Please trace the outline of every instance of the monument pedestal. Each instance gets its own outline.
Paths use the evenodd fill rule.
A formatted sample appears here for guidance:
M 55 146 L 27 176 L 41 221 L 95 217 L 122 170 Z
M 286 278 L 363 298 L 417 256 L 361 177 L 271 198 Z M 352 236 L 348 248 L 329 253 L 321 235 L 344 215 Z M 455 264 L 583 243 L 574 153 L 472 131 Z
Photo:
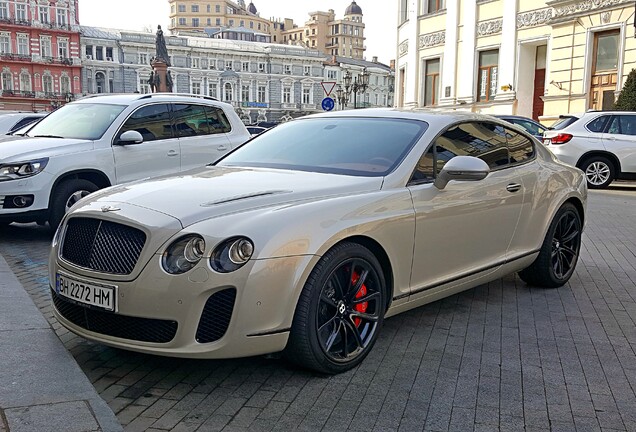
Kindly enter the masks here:
M 150 63 L 153 69 L 154 77 L 154 92 L 161 93 L 172 92 L 173 85 L 172 80 L 169 74 L 168 65 L 164 61 L 160 60 L 154 60 Z

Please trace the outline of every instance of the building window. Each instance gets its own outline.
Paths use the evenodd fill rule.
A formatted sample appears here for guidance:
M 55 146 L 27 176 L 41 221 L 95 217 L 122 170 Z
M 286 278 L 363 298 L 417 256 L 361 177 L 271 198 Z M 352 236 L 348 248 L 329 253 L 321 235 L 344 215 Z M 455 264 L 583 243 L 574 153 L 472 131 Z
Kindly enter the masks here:
M 7 19 L 9 18 L 9 14 L 8 3 L 5 1 L 0 1 L 0 19 Z
M 49 16 L 50 10 L 49 12 L 49 7 L 45 6 L 40 6 L 39 9 L 39 14 L 40 22 L 43 23 L 48 24 L 49 22 Z
M 51 75 L 43 75 L 42 80 L 43 87 L 42 87 L 45 94 L 52 94 L 53 92 L 53 79 Z
M 0 53 L 4 54 L 8 54 L 11 53 L 11 43 L 10 36 L 7 34 L 1 34 L 0 37 Z
M 16 20 L 18 21 L 25 22 L 27 21 L 27 17 L 26 4 L 20 3 L 19 3 L 15 5 L 16 9 Z
M 186 5 L 181 4 L 179 5 L 178 6 L 178 11 L 181 12 L 186 12 Z
M 249 65 L 250 65 L 249 61 L 243 61 L 241 64 L 241 68 L 242 72 L 249 72 Z
M 195 27 L 199 27 L 200 20 L 198 19 L 200 18 L 192 18 L 192 26 Z
M 62 95 L 69 94 L 71 93 L 70 80 L 69 76 L 63 75 L 60 78 L 60 92 Z
M 408 11 L 408 7 L 409 1 L 407 0 L 400 0 L 399 15 L 399 23 L 401 24 L 409 19 Z
M 258 66 L 258 71 L 264 73 L 266 69 L 266 64 L 264 63 L 259 63 Z
M 311 66 L 306 65 L 304 66 L 303 67 L 303 72 L 305 76 L 307 76 L 311 75 Z
M 291 74 L 292 72 L 292 65 L 284 65 L 284 73 L 287 74 Z
M 191 67 L 195 69 L 200 69 L 200 58 L 192 58 L 191 61 Z
M 257 102 L 261 103 L 265 103 L 266 101 L 266 86 L 264 85 L 259 85 L 257 89 Z
M 617 71 L 618 63 L 619 32 L 619 30 L 595 33 L 595 38 L 594 45 L 595 53 L 594 58 L 593 73 L 596 74 L 603 71 Z
M 147 79 L 145 79 L 141 78 L 139 84 L 139 93 L 144 94 L 149 94 L 151 91 L 150 86 L 147 82 Z
M 249 85 L 242 85 L 241 90 L 241 100 L 245 102 L 248 102 L 250 99 L 250 89 Z
M 191 8 L 191 12 L 194 13 L 198 13 L 199 11 L 199 5 L 192 5 Z
M 216 5 L 215 7 L 215 11 L 216 13 L 220 13 L 221 11 L 220 5 Z
M 13 77 L 10 71 L 4 71 L 1 76 L 0 85 L 1 85 L 3 90 L 13 90 Z
M 196 95 L 200 95 L 201 93 L 201 83 L 199 82 L 192 82 L 191 87 L 191 93 Z
M 619 48 L 620 30 L 612 30 L 608 31 L 594 33 L 593 58 L 589 108 L 599 110 L 612 110 L 615 100 L 615 94 L 618 78 Z
M 289 85 L 284 85 L 283 87 L 282 98 L 282 102 L 285 103 L 291 103 L 291 86 Z
M 221 18 L 216 18 L 216 25 L 219 26 L 221 25 Z
M 438 93 L 439 85 L 440 59 L 434 59 L 432 60 L 427 60 L 425 67 L 425 82 L 424 86 L 425 94 L 424 106 L 428 106 L 437 105 L 439 97 Z
M 337 71 L 335 70 L 328 70 L 327 73 L 327 78 L 331 80 L 337 80 Z
M 52 57 L 51 37 L 41 37 L 40 44 L 40 48 L 41 56 L 44 57 Z
M 68 40 L 64 39 L 58 39 L 57 43 L 58 45 L 58 53 L 60 58 L 65 59 L 69 58 L 68 44 Z
M 148 58 L 148 54 L 146 53 L 139 53 L 138 58 L 138 64 L 149 64 Z
M 20 90 L 24 92 L 30 92 L 32 91 L 31 80 L 31 76 L 26 72 L 22 72 L 20 75 Z
M 231 19 L 229 21 L 229 27 L 233 27 L 234 25 L 234 21 L 235 20 Z
M 478 86 L 478 96 L 477 100 L 481 102 L 491 101 L 497 93 L 498 61 L 498 50 L 492 50 L 488 51 L 483 51 L 479 53 L 479 63 Z
M 244 27 L 244 20 L 240 20 L 239 26 L 242 27 Z
M 214 59 L 208 59 L 208 69 L 214 70 L 215 68 L 216 70 L 216 60 Z
M 67 22 L 66 16 L 66 9 L 62 8 L 58 8 L 57 11 L 57 24 L 60 26 L 66 26 Z
M 427 0 L 428 3 L 427 8 L 427 13 L 434 13 L 439 11 L 445 9 L 445 0 Z
M 206 23 L 207 26 L 211 26 L 211 18 L 207 18 Z
M 207 6 L 207 13 L 211 13 L 211 6 L 209 3 Z
M 109 61 L 113 61 L 113 48 L 111 47 L 106 47 L 106 60 Z
M 304 86 L 302 90 L 302 103 L 306 105 L 310 104 L 311 102 L 311 87 L 305 86 Z
M 232 101 L 233 99 L 233 91 L 232 86 L 230 83 L 226 83 L 224 87 L 225 92 L 224 90 L 225 101 Z
M 102 61 L 104 60 L 104 56 L 103 47 L 99 46 L 96 47 L 95 55 L 95 59 L 98 60 Z
M 218 98 L 217 91 L 217 84 L 215 83 L 209 83 L 208 86 L 208 96 L 215 98 Z
M 250 28 L 253 29 L 254 27 L 254 22 L 252 21 L 250 21 Z
M 180 26 L 184 26 L 188 23 L 187 22 L 186 18 L 179 18 L 179 24 Z
M 217 68 L 220 70 L 224 70 L 225 68 L 225 61 L 223 60 L 218 60 L 217 63 Z

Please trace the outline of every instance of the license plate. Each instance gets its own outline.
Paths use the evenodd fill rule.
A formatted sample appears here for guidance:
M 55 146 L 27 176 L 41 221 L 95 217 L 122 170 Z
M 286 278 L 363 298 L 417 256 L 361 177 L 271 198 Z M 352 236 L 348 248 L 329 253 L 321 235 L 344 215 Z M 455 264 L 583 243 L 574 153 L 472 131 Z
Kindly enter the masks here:
M 550 145 L 551 143 L 551 139 L 547 138 L 543 140 L 543 144 L 546 145 Z
M 60 273 L 56 273 L 56 280 L 55 289 L 57 294 L 75 301 L 81 303 L 101 308 L 110 311 L 116 311 L 116 298 L 117 286 L 107 285 L 76 279 Z

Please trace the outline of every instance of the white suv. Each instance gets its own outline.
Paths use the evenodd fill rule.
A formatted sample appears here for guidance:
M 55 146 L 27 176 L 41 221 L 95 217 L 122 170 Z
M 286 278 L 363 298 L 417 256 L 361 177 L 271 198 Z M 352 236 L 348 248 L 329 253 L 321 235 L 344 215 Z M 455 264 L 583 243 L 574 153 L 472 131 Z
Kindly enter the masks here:
M 0 225 L 16 222 L 48 222 L 53 229 L 57 226 L 68 209 L 81 198 L 101 188 L 144 178 L 176 173 L 211 163 L 249 139 L 250 135 L 231 105 L 210 98 L 171 94 L 91 96 L 66 105 L 51 114 L 30 130 L 25 138 L 0 143 Z
M 610 112 L 599 112 L 593 111 L 583 114 L 580 118 L 564 128 L 557 130 L 549 130 L 544 133 L 544 143 L 561 161 L 584 170 L 589 188 L 606 188 L 614 179 L 636 179 L 636 112 L 626 112 L 622 111 Z

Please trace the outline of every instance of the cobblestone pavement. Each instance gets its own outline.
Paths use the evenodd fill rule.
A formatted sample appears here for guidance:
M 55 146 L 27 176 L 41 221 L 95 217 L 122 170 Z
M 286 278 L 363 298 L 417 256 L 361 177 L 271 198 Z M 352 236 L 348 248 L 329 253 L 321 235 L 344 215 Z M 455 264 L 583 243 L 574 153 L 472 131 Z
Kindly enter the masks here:
M 0 235 L 0 251 L 74 357 L 127 430 L 224 431 L 248 429 L 252 431 L 325 430 L 536 431 L 553 430 L 576 431 L 636 431 L 636 185 L 629 184 L 606 191 L 589 193 L 588 218 L 581 259 L 571 282 L 559 290 L 531 289 L 514 275 L 389 319 L 372 353 L 357 369 L 335 377 L 323 377 L 293 367 L 278 359 L 262 357 L 227 361 L 197 361 L 163 358 L 131 353 L 94 344 L 65 331 L 52 318 L 46 271 L 46 260 L 51 234 L 35 226 L 12 227 Z

